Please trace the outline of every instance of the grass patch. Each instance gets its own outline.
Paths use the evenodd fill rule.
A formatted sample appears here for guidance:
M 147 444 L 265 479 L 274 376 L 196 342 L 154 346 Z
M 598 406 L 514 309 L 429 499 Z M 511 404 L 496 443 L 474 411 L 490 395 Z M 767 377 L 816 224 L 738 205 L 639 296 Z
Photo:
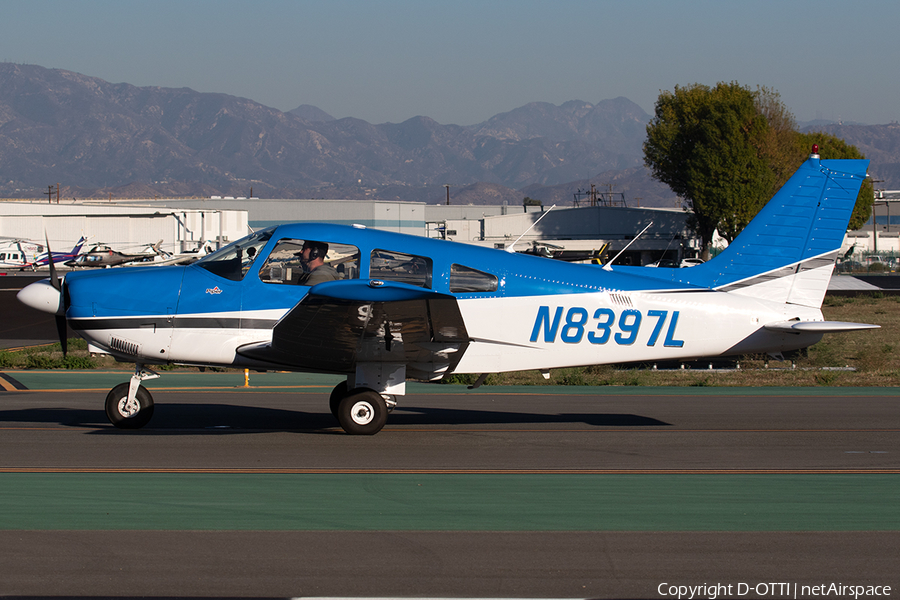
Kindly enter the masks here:
M 92 357 L 88 351 L 87 342 L 80 338 L 70 338 L 67 344 L 67 354 L 63 355 L 60 343 L 25 348 L 18 350 L 0 350 L 0 369 L 93 369 L 101 367 L 106 368 L 117 363 L 110 357 Z M 123 368 L 132 369 L 130 365 L 122 364 Z

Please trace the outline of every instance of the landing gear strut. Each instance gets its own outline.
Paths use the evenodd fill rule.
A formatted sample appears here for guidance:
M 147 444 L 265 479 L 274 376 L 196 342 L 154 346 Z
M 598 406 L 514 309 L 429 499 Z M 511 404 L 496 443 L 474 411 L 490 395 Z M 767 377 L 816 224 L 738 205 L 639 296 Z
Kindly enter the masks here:
M 138 429 L 146 425 L 153 416 L 154 406 L 152 395 L 140 382 L 144 380 L 158 378 L 158 374 L 140 364 L 135 364 L 135 373 L 129 382 L 120 384 L 114 387 L 106 397 L 105 408 L 108 419 L 116 428 L 129 429 Z

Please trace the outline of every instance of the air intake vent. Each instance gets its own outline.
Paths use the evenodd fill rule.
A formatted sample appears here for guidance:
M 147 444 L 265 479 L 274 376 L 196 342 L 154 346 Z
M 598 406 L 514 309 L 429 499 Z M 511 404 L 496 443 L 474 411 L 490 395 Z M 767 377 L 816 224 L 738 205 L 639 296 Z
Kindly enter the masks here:
M 629 297 L 625 295 L 621 294 L 614 293 L 610 293 L 610 299 L 612 303 L 616 304 L 621 306 L 632 307 L 633 305 Z
M 135 356 L 138 356 L 141 347 L 140 344 L 125 340 L 115 337 L 111 337 L 109 344 L 111 350 L 123 354 Z

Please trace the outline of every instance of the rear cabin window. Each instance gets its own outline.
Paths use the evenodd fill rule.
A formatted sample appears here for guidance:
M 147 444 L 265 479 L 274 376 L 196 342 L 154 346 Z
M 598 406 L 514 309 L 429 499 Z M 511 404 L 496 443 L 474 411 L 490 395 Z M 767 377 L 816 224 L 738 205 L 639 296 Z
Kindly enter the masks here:
M 336 243 L 326 243 L 313 240 L 291 239 L 287 238 L 279 241 L 260 268 L 259 275 L 263 282 L 272 284 L 313 285 L 326 281 L 359 278 L 359 250 L 355 246 Z M 308 248 L 304 257 L 304 247 Z
M 494 292 L 498 290 L 498 277 L 492 274 L 461 265 L 453 264 L 451 268 L 449 287 L 451 293 Z
M 377 249 L 372 251 L 370 259 L 370 278 L 398 282 L 425 288 L 431 288 L 432 282 L 432 262 L 430 258 L 393 251 Z

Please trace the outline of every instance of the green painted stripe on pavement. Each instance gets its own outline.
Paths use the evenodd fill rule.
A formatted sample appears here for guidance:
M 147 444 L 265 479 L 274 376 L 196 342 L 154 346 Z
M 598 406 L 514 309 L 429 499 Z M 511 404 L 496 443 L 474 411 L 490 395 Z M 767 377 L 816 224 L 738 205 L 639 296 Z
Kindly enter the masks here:
M 264 373 L 252 372 L 249 377 L 250 388 L 244 388 L 244 373 L 240 371 L 218 372 L 206 372 L 188 371 L 174 372 L 160 371 L 160 378 L 148 380 L 143 383 L 148 389 L 189 387 L 198 388 L 219 388 L 251 391 L 260 387 L 292 387 L 307 388 L 316 393 L 328 392 L 345 377 L 325 374 L 268 372 Z M 76 370 L 68 371 L 52 370 L 42 371 L 21 370 L 4 372 L 31 390 L 101 389 L 106 390 L 129 380 L 132 375 L 132 371 L 108 371 Z
M 900 388 L 894 387 L 728 387 L 628 386 L 484 386 L 470 391 L 467 386 L 454 384 L 432 384 L 409 382 L 407 386 L 407 394 L 450 394 L 461 393 L 475 395 L 490 394 L 563 394 L 604 396 L 668 395 L 675 396 L 709 396 L 713 395 L 744 396 L 900 396 Z M 129 379 L 132 373 L 128 371 L 56 370 L 6 370 L 7 374 L 30 389 L 54 390 L 59 389 L 109 389 Z M 244 375 L 241 371 L 215 372 L 177 371 L 173 372 L 161 371 L 161 378 L 145 381 L 144 385 L 151 390 L 155 388 L 201 387 L 243 389 Z M 249 378 L 250 387 L 246 391 L 264 391 L 266 387 L 296 386 L 317 393 L 328 390 L 345 378 L 337 375 L 309 373 L 251 372 Z
M 203 474 L 24 474 L 0 474 L 0 530 L 303 530 L 651 531 L 900 531 L 900 478 L 892 475 L 464 475 L 361 474 L 357 475 Z

